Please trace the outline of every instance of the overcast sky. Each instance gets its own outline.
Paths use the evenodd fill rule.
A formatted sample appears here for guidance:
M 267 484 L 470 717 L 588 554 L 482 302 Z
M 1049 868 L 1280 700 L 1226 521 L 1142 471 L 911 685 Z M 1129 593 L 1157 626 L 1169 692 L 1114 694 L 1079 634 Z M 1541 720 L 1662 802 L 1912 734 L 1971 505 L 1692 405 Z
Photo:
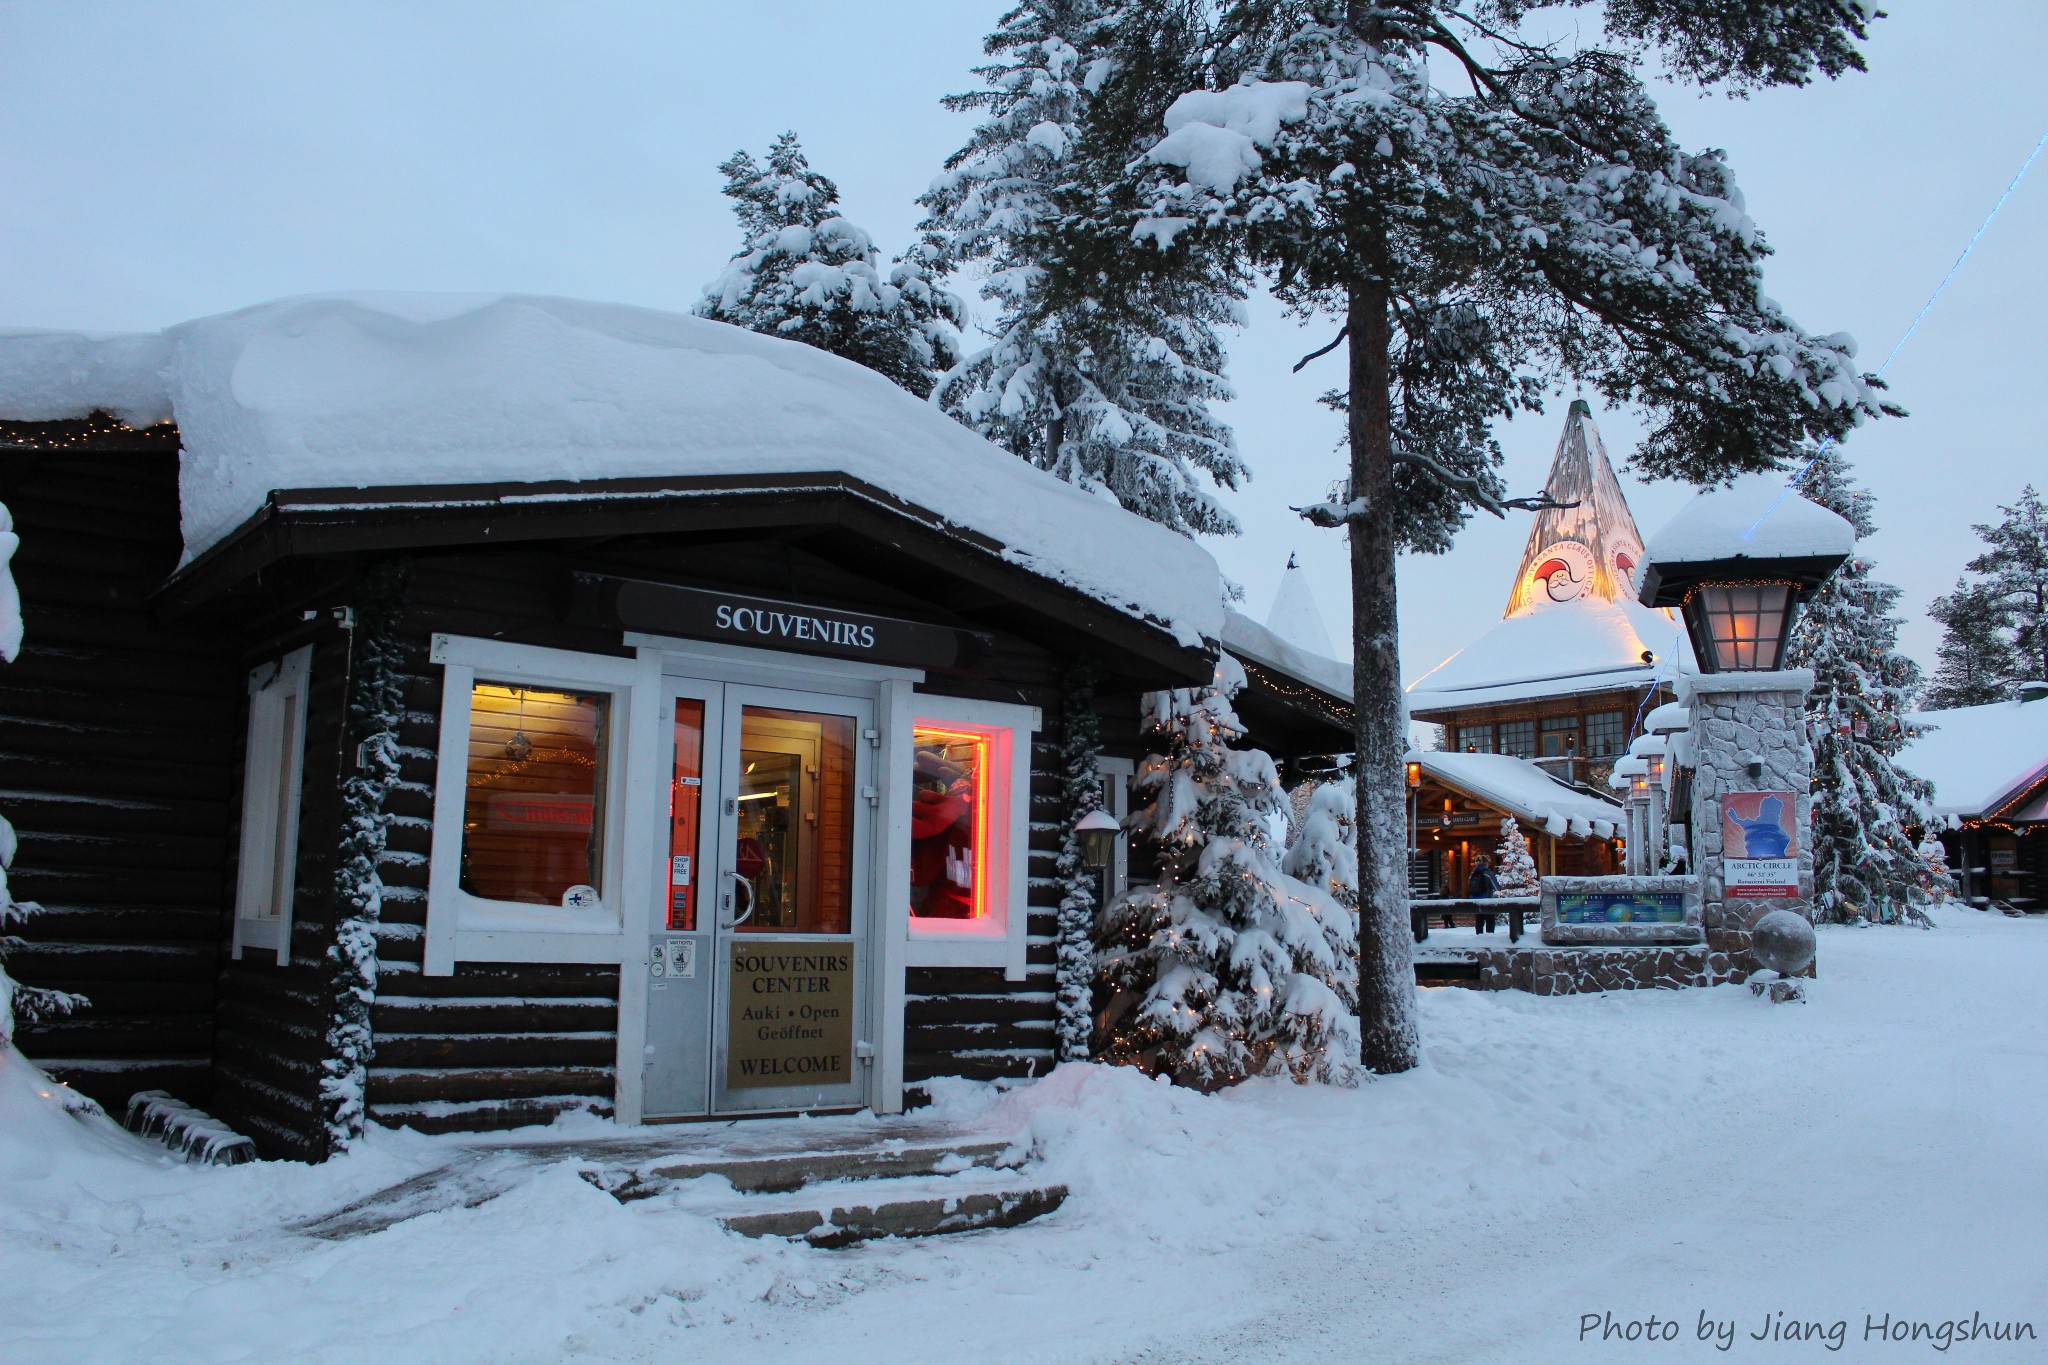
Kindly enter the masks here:
M 892 254 L 910 239 L 915 199 L 970 126 L 937 106 L 941 94 L 965 88 L 1001 0 L 577 3 L 103 4 L 82 0 L 0 0 L 0 325 L 144 330 L 282 295 L 359 288 L 552 293 L 685 310 L 738 243 L 715 163 L 795 128 L 818 168 L 839 182 L 846 212 Z M 1664 111 L 1685 145 L 1725 147 L 1776 255 L 1768 289 L 1810 331 L 1853 333 L 1873 368 L 1892 347 L 2048 124 L 2048 9 L 2035 0 L 1897 1 L 1868 46 L 1869 74 L 1740 102 L 1669 91 Z M 2039 370 L 2048 357 L 2048 158 L 2043 159 L 1890 371 L 1893 395 L 1913 416 L 1859 431 L 1844 448 L 1877 498 L 1879 573 L 1905 588 L 1907 649 L 1930 665 L 1939 633 L 1922 614 L 1975 550 L 1970 528 L 2043 474 Z M 1343 543 L 1288 513 L 1340 474 L 1333 421 L 1313 401 L 1341 375 L 1335 356 L 1293 376 L 1289 366 L 1333 329 L 1299 329 L 1256 300 L 1250 328 L 1230 341 L 1239 400 L 1228 408 L 1255 482 L 1232 501 L 1247 534 L 1211 546 L 1262 617 L 1289 551 L 1299 551 L 1334 634 L 1349 620 Z M 1480 517 L 1450 556 L 1408 560 L 1401 578 L 1405 662 L 1415 677 L 1498 619 L 1527 526 Z M 1557 438 L 1565 401 L 1502 428 L 1514 492 L 1536 492 Z M 1623 478 L 1644 534 L 1653 534 L 1690 491 Z M 1633 449 L 1635 420 L 1595 408 L 1617 464 Z

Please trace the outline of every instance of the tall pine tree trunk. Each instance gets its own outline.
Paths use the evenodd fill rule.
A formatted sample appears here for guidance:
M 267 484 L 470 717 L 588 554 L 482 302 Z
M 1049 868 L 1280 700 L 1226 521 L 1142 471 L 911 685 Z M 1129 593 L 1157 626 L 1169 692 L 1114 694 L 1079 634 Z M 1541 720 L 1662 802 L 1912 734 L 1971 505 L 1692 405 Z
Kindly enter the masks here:
M 1348 297 L 1350 499 L 1356 511 L 1348 523 L 1352 596 L 1359 910 L 1359 1009 L 1362 1063 L 1372 1072 L 1391 1073 L 1413 1068 L 1420 1058 L 1408 903 L 1404 759 L 1407 748 L 1407 723 L 1399 669 L 1389 370 L 1391 331 L 1388 291 L 1376 282 L 1353 286 Z

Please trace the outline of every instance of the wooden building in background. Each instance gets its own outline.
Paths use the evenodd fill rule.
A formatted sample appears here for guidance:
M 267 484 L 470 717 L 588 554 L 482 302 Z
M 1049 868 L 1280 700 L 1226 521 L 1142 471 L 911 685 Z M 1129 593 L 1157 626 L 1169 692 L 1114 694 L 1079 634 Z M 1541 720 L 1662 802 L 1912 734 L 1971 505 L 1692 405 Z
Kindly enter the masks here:
M 1572 402 L 1545 487 L 1550 497 L 1566 506 L 1538 513 L 1509 593 L 1503 619 L 1483 636 L 1412 683 L 1407 691 L 1411 719 L 1441 725 L 1444 749 L 1467 753 L 1508 755 L 1534 762 L 1565 782 L 1602 795 L 1614 761 L 1625 754 L 1649 710 L 1674 696 L 1671 684 L 1679 671 L 1693 667 L 1690 644 L 1675 614 L 1640 606 L 1630 583 L 1643 554 L 1642 541 L 1586 403 Z

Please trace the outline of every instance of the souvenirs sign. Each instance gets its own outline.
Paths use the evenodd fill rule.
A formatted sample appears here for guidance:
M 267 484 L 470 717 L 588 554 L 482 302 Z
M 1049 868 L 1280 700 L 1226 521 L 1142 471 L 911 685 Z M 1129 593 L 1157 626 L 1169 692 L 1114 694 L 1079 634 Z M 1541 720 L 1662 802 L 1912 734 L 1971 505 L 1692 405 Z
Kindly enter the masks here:
M 977 631 L 781 600 L 633 579 L 580 573 L 575 576 L 579 596 L 576 611 L 607 618 L 630 630 L 725 642 L 759 648 L 924 667 L 959 667 L 969 665 L 992 643 L 993 637 Z
M 1723 867 L 1726 896 L 1735 899 L 1782 898 L 1799 896 L 1799 862 L 1796 829 L 1796 798 L 1791 791 L 1728 792 L 1721 801 Z
M 855 950 L 852 942 L 752 941 L 737 937 L 730 945 L 729 1007 L 726 1086 L 730 1089 L 773 1087 L 830 1087 L 854 1081 Z

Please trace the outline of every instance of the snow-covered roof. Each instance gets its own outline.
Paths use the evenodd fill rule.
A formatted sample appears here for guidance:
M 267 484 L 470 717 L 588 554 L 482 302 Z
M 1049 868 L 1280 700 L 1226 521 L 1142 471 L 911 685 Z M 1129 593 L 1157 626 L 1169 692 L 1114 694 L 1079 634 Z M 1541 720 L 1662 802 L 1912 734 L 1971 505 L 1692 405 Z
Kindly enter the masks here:
M 1187 646 L 1221 635 L 1222 581 L 1212 557 L 1188 539 L 1027 465 L 866 368 L 812 348 L 703 319 L 628 306 L 519 295 L 355 294 L 292 298 L 178 325 L 156 335 L 0 332 L 0 419 L 58 421 L 106 408 L 133 426 L 175 419 L 183 446 L 181 499 L 188 559 L 224 537 L 279 489 L 602 479 L 641 476 L 843 472 L 1000 544 L 1006 557 L 1127 613 L 1164 623 Z
M 1410 751 L 1407 760 L 1420 762 L 1424 772 L 1443 784 L 1523 820 L 1544 826 L 1551 834 L 1609 837 L 1622 814 L 1620 806 L 1566 785 L 1535 764 L 1511 755 L 1440 751 Z
M 1705 489 L 1688 502 L 1648 543 L 1647 561 L 1658 564 L 1713 561 L 1734 558 L 1793 558 L 1849 555 L 1856 544 L 1854 528 L 1845 518 L 1787 489 L 1787 476 L 1774 471 L 1740 475 L 1727 487 Z
M 2029 702 L 2009 701 L 1971 707 L 1917 713 L 1907 718 L 1908 727 L 1920 731 L 1902 749 L 1895 760 L 1902 769 L 1933 782 L 1935 807 L 1941 815 L 1965 819 L 1992 816 L 2015 818 L 2023 813 L 2011 807 L 2048 776 L 2048 699 Z
M 1648 690 L 1652 683 L 1695 668 L 1689 641 L 1675 614 L 1626 600 L 1610 601 L 1588 595 L 1561 602 L 1537 601 L 1498 623 L 1483 636 L 1409 685 L 1408 704 L 1411 714 L 1620 689 Z M 1644 663 L 1643 652 L 1650 651 L 1653 661 Z
M 1234 610 L 1224 609 L 1220 640 L 1225 649 L 1237 656 L 1260 664 L 1340 699 L 1348 706 L 1354 698 L 1352 671 L 1350 667 L 1280 637 L 1270 628 Z
M 1324 658 L 1334 658 L 1336 652 L 1303 570 L 1291 554 L 1265 621 L 1266 628 L 1284 641 Z
M 1691 723 L 1690 706 L 1684 701 L 1673 701 L 1661 704 L 1650 711 L 1644 721 L 1645 733 L 1668 735 L 1679 734 L 1689 731 Z

